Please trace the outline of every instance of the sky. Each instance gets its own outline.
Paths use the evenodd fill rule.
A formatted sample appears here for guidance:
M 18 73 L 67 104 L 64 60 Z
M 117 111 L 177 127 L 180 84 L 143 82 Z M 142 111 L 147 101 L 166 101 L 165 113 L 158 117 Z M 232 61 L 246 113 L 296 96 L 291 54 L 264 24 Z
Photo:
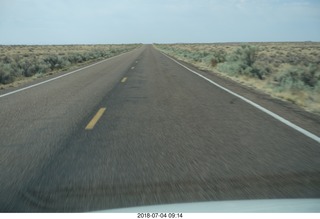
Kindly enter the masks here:
M 320 0 L 0 0 L 0 45 L 23 44 L 97 44 L 158 43 L 204 43 L 227 42 L 257 42 L 300 41 L 320 41 Z

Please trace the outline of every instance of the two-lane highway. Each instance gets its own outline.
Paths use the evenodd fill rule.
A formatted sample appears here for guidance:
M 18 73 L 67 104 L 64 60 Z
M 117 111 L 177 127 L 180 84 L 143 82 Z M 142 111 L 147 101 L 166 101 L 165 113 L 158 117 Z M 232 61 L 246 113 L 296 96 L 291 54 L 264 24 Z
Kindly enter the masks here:
M 162 54 L 151 46 L 144 46 L 131 52 L 101 63 L 54 81 L 0 98 L 0 211 L 85 211 L 152 204 L 190 202 L 212 200 L 282 198 L 303 198 L 320 197 L 320 144 L 251 105 L 192 73 Z
M 132 52 L 108 60 L 99 64 L 47 83 L 6 96 L 0 98 L 0 118 L 1 122 L 0 133 L 0 172 L 1 176 L 0 183 L 0 209 L 7 209 L 6 204 L 15 208 L 15 204 L 11 204 L 11 200 L 16 194 L 22 186 L 26 186 L 29 180 L 39 171 L 45 166 L 47 162 L 54 158 L 54 155 L 65 146 L 65 142 L 73 133 L 91 114 L 96 109 L 95 107 L 118 82 L 131 66 L 139 57 L 144 49 L 141 48 Z

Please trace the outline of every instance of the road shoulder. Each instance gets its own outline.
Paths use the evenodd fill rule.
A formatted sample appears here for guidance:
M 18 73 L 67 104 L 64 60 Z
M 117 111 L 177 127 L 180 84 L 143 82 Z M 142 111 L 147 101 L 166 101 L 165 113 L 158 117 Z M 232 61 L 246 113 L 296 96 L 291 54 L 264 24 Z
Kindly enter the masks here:
M 275 113 L 302 128 L 320 137 L 320 115 L 307 111 L 300 107 L 292 103 L 273 97 L 270 95 L 251 87 L 246 86 L 228 78 L 220 75 L 212 71 L 207 71 L 201 70 L 189 63 L 179 60 L 174 57 L 170 56 L 172 58 L 194 71 L 195 71 L 211 80 L 228 89 L 250 100 Z

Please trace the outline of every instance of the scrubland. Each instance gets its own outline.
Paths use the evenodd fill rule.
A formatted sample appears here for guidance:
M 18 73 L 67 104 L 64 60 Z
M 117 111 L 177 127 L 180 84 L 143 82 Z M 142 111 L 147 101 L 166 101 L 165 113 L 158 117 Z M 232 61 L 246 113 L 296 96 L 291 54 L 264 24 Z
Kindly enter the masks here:
M 138 44 L 133 44 L 127 45 L 122 45 L 31 45 L 0 45 L 0 88 L 4 88 L 8 86 L 15 86 L 15 84 L 30 80 L 39 77 L 57 72 L 70 70 L 87 64 L 91 62 L 100 60 L 114 56 L 131 50 L 139 46 Z
M 286 43 L 227 43 L 205 44 L 155 44 L 156 47 L 165 53 L 178 59 L 189 63 L 201 69 L 213 72 L 269 94 L 274 97 L 283 99 L 294 103 L 308 110 L 316 113 L 320 113 L 320 43 L 316 42 L 288 42 Z

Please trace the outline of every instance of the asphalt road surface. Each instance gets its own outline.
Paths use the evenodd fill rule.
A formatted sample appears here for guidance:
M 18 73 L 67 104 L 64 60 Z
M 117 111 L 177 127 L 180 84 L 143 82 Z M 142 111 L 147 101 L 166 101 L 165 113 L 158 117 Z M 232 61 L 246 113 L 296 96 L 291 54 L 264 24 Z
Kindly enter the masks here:
M 8 90 L 1 91 L 0 97 L 0 211 L 27 212 L 59 212 L 90 211 L 133 206 L 218 200 L 265 199 L 288 198 L 320 198 L 320 144 L 316 141 L 277 120 L 242 100 L 228 93 L 189 71 L 162 54 L 150 45 L 145 45 L 137 49 L 66 76 L 22 91 L 3 96 Z M 319 117 L 292 108 L 209 73 L 198 71 L 205 76 L 222 84 L 232 90 L 245 96 L 318 136 L 320 131 Z

